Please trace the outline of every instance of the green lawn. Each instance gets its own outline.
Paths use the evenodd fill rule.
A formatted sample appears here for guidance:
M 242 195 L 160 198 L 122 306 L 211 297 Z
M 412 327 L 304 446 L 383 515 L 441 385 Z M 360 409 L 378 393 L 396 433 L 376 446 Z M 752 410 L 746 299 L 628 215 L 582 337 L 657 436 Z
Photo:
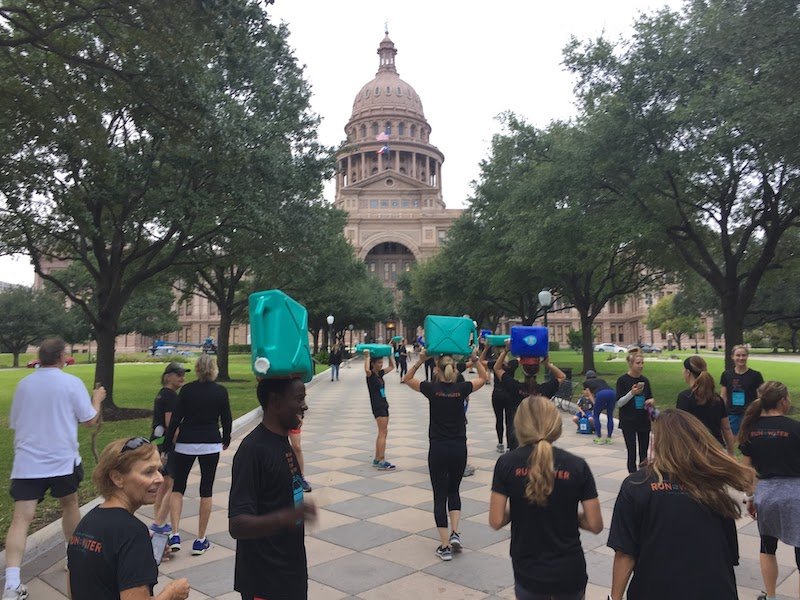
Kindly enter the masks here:
M 160 377 L 164 367 L 163 363 L 119 363 L 116 368 L 114 394 L 117 405 L 123 407 L 152 408 L 153 399 L 160 388 Z M 0 431 L 4 432 L 0 437 L 0 480 L 7 482 L 10 476 L 13 456 L 13 434 L 8 428 L 8 418 L 14 389 L 18 381 L 32 372 L 24 367 L 17 369 L 0 369 Z M 249 368 L 249 355 L 232 355 L 230 362 L 230 370 L 233 381 L 223 383 L 228 388 L 234 420 L 258 406 L 255 394 L 255 378 Z M 104 423 L 98 437 L 98 451 L 111 440 L 123 437 L 150 436 L 150 418 Z M 90 475 L 95 464 L 90 447 L 91 428 L 79 427 L 80 449 L 86 476 L 80 490 L 81 504 L 87 502 L 96 496 Z M 0 496 L 0 548 L 4 547 L 4 539 L 13 511 L 13 502 L 6 489 Z M 58 516 L 58 503 L 49 497 L 37 508 L 37 518 L 31 531 L 40 528 Z M 93 380 L 94 366 L 80 363 L 67 368 L 68 372 L 79 377 L 89 386 Z M 11 356 L 3 353 L 0 357 L 0 365 L 11 365 Z M 317 365 L 317 373 L 327 369 L 327 365 Z M 26 356 L 25 360 L 19 358 L 22 365 L 32 358 Z M 191 381 L 191 374 L 186 378 Z

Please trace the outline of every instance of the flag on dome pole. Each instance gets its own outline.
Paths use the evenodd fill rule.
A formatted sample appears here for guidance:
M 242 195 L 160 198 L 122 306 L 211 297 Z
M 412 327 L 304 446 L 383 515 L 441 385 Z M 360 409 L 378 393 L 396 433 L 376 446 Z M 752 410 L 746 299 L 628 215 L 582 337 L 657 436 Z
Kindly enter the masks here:
M 389 148 L 388 144 L 383 146 L 377 151 L 377 154 L 381 155 L 384 154 L 388 154 L 389 150 Z
M 382 141 L 384 142 L 389 140 L 390 136 L 387 131 L 386 133 L 386 131 L 380 133 L 375 137 L 376 141 Z

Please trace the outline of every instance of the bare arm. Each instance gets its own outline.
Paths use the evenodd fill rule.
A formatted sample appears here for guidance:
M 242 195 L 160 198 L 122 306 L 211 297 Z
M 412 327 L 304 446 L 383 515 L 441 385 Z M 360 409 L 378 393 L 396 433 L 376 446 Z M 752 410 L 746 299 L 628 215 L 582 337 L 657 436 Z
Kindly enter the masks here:
M 746 490 L 745 503 L 748 513 L 753 519 L 757 519 L 757 511 L 754 502 L 754 497 L 756 481 L 754 477 L 749 489 L 750 490 Z M 746 466 L 752 468 L 752 459 L 748 456 L 742 456 L 742 463 Z
M 612 577 L 611 596 L 612 600 L 623 600 L 623 595 L 634 568 L 635 564 L 635 558 L 620 551 L 616 551 L 613 563 Z
M 557 366 L 550 362 L 549 357 L 545 357 L 544 360 L 546 366 L 549 370 L 551 374 L 560 384 L 566 379 L 566 376 Z
M 420 391 L 420 382 L 415 377 L 416 372 L 426 359 L 426 353 L 424 349 L 422 349 L 419 354 L 418 360 L 412 365 L 402 380 L 402 383 L 404 383 L 414 390 L 418 392 Z
M 495 376 L 498 381 L 502 380 L 505 373 L 503 367 L 506 357 L 508 353 L 508 348 L 504 347 L 502 351 L 496 360 L 493 370 Z
M 155 600 L 184 600 L 188 597 L 190 590 L 187 578 L 183 578 L 172 581 L 155 597 Z M 147 585 L 134 588 L 127 589 L 120 592 L 120 600 L 154 600 Z
M 91 419 L 82 423 L 84 426 L 92 426 L 96 424 L 100 418 L 101 412 L 101 405 L 106 396 L 106 389 L 102 386 L 98 386 L 93 392 L 91 398 L 92 405 L 96 412 L 95 416 Z
M 493 491 L 490 496 L 489 519 L 489 524 L 493 529 L 498 530 L 510 522 L 511 518 L 508 506 L 508 497 L 502 494 Z
M 472 358 L 472 364 L 476 367 L 479 376 L 471 381 L 474 392 L 482 388 L 486 383 L 488 379 L 488 374 L 485 366 L 482 360 L 474 358 Z
M 316 506 L 306 500 L 302 505 L 278 510 L 261 515 L 243 514 L 237 515 L 229 519 L 229 534 L 235 539 L 254 539 L 271 536 L 286 529 L 296 527 L 298 522 L 316 519 Z
M 724 402 L 725 402 L 726 406 L 728 405 L 728 394 L 727 387 L 725 386 L 721 386 L 720 389 L 720 395 Z
M 370 376 L 372 374 L 370 362 L 370 354 L 369 350 L 365 350 L 364 353 L 365 362 L 364 363 L 364 368 L 367 376 Z
M 394 354 L 390 353 L 388 360 L 389 367 L 384 372 L 384 374 L 387 374 L 395 370 L 396 366 L 394 362 Z
M 736 440 L 734 436 L 730 426 L 730 422 L 727 416 L 723 416 L 721 419 L 721 429 L 725 442 L 727 449 L 728 454 L 733 457 L 735 454 L 736 444 Z
M 580 528 L 595 534 L 599 534 L 603 528 L 603 522 L 599 499 L 598 497 L 593 499 L 585 500 L 581 502 L 582 507 L 582 511 L 578 513 L 578 523 Z

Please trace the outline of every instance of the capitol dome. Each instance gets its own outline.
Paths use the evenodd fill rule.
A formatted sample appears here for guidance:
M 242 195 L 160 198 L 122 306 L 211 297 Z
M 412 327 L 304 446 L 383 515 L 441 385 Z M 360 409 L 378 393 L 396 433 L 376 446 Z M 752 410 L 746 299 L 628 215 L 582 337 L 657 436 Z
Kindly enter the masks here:
M 422 104 L 419 96 L 411 85 L 400 79 L 395 66 L 394 58 L 397 52 L 393 43 L 387 33 L 381 42 L 377 52 L 380 57 L 379 68 L 374 79 L 363 86 L 354 99 L 351 121 L 380 114 L 392 113 L 397 115 L 404 114 L 410 117 L 415 117 L 423 121 L 425 120 Z

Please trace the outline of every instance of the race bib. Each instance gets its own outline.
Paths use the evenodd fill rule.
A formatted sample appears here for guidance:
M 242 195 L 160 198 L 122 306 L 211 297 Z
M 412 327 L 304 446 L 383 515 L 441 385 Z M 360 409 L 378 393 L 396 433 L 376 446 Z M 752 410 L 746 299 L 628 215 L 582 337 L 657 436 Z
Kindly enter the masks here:
M 741 407 L 745 406 L 745 392 L 741 390 L 734 390 L 732 393 L 732 405 L 737 407 Z
M 380 390 L 380 396 L 385 399 L 386 395 L 385 390 L 385 388 L 381 387 Z
M 644 395 L 636 395 L 635 398 L 635 408 L 638 410 L 643 410 L 645 406 L 645 399 Z

